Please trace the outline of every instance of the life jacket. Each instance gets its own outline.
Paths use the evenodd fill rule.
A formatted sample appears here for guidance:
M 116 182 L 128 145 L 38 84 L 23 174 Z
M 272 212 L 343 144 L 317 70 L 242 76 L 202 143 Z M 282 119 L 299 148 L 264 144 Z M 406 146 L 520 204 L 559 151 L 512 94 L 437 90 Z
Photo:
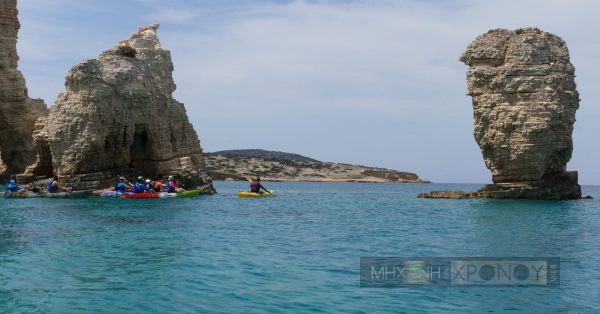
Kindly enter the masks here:
M 6 185 L 6 190 L 10 192 L 17 192 L 19 190 L 19 186 L 17 185 L 15 180 L 10 180 L 7 186 Z
M 258 193 L 260 190 L 262 186 L 259 181 L 252 181 L 250 184 L 250 186 L 251 192 Z
M 125 193 L 126 191 L 126 187 L 124 183 L 122 182 L 118 182 L 115 187 L 115 191 L 121 193 Z
M 156 182 L 153 189 L 154 189 L 155 192 L 161 192 L 161 187 L 164 185 L 160 182 Z
M 176 190 L 177 185 L 176 185 L 175 181 L 171 180 L 169 180 L 166 186 L 168 194 L 169 193 L 174 193 Z
M 141 183 L 136 183 L 133 189 L 133 193 L 142 193 L 146 191 L 146 187 L 145 184 Z
M 50 181 L 49 181 L 47 186 L 48 192 L 53 193 L 54 193 L 58 192 L 58 186 L 54 186 L 53 183 L 54 181 L 52 180 Z

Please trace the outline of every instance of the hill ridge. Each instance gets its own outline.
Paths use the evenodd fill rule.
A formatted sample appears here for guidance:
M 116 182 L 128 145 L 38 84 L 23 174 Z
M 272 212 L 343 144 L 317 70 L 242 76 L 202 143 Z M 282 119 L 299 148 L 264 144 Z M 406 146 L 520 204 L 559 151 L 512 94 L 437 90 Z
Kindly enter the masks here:
M 420 179 L 416 173 L 388 169 L 379 167 L 362 166 L 345 163 L 329 162 L 323 162 L 297 154 L 256 149 L 242 149 L 238 150 L 227 150 L 205 153 L 205 161 L 207 169 L 214 180 L 243 180 L 249 176 L 258 176 L 268 181 L 301 181 L 324 182 L 361 182 L 384 183 L 428 183 L 430 182 Z
M 207 153 L 205 154 L 210 155 L 217 155 L 232 156 L 247 157 L 262 158 L 279 160 L 302 161 L 317 162 L 321 161 L 298 154 L 278 151 L 274 151 L 261 149 L 233 149 L 231 150 L 224 150 Z

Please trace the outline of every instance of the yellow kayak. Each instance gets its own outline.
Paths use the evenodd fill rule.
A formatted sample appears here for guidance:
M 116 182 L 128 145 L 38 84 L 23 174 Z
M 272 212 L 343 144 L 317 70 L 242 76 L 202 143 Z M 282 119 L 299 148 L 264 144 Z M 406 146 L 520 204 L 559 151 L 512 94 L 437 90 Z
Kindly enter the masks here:
M 256 193 L 252 192 L 244 191 L 237 192 L 237 196 L 241 198 L 250 197 L 262 197 L 273 196 L 275 192 L 274 190 L 269 190 L 270 193 L 266 192 L 260 193 Z

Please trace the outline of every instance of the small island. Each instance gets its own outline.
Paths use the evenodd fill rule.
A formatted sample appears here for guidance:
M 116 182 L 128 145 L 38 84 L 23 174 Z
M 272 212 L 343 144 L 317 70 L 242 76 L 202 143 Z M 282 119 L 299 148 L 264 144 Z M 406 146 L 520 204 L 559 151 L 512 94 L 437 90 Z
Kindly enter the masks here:
M 204 154 L 206 169 L 214 180 L 245 180 L 245 177 L 258 175 L 268 181 L 297 181 L 320 182 L 357 182 L 380 183 L 429 183 L 429 181 L 423 180 L 415 173 L 393 170 L 389 169 L 332 162 L 324 162 L 297 154 L 254 149 L 244 149 L 240 150 L 230 150 L 213 152 Z

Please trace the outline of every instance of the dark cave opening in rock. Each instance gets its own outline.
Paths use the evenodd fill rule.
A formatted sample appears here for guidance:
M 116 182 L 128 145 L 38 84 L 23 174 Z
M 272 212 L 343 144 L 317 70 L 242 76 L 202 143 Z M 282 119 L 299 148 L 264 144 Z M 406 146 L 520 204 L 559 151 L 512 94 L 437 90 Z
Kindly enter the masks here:
M 130 147 L 130 158 L 131 156 L 130 168 L 135 172 L 134 175 L 140 175 L 146 177 L 155 176 L 155 171 L 151 156 L 151 151 L 149 143 L 149 137 L 146 125 L 136 125 L 132 144 Z
M 15 150 L 4 151 L 0 153 L 0 158 L 3 160 L 0 163 L 0 167 L 2 171 L 2 175 L 6 175 L 6 176 L 21 172 L 23 170 L 16 167 L 13 165 L 20 165 L 28 163 L 23 155 L 23 154 Z

